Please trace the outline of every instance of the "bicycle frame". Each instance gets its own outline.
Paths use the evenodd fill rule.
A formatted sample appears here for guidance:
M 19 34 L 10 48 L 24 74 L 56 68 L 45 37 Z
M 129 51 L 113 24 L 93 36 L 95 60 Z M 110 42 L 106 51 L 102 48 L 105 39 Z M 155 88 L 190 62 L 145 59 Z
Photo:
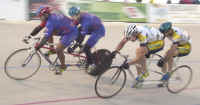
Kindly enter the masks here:
M 98 96 L 102 98 L 110 98 L 118 94 L 124 87 L 126 83 L 127 79 L 127 70 L 133 81 L 132 89 L 133 88 L 138 88 L 142 86 L 144 84 L 145 85 L 150 83 L 151 85 L 153 81 L 153 84 L 159 84 L 156 86 L 160 87 L 164 87 L 166 86 L 169 92 L 174 93 L 178 93 L 187 87 L 190 82 L 191 82 L 192 74 L 192 70 L 189 66 L 185 65 L 179 66 L 175 68 L 172 72 L 172 74 L 167 81 L 161 81 L 159 77 L 159 80 L 158 78 L 153 80 L 145 79 L 144 82 L 143 82 L 137 81 L 133 73 L 130 69 L 125 69 L 120 67 L 122 66 L 116 65 L 118 66 L 112 66 L 106 71 L 97 77 L 95 84 L 95 91 L 97 95 Z M 183 85 L 184 87 L 179 88 L 174 88 L 173 86 L 173 82 L 178 80 L 177 78 L 177 74 L 174 75 L 175 71 L 176 73 L 180 73 L 176 71 L 180 69 L 181 68 L 187 68 L 183 70 L 186 70 L 189 74 L 189 78 L 187 84 Z M 163 57 L 158 54 L 152 54 L 152 55 L 156 55 L 157 59 L 156 57 L 152 56 L 149 58 L 146 59 L 150 61 L 151 64 L 154 61 L 159 61 L 159 59 Z M 119 53 L 120 56 L 124 58 L 124 59 L 123 63 L 127 63 L 128 59 L 128 56 L 124 55 L 123 55 Z M 151 71 L 149 72 L 154 72 L 157 74 L 162 75 L 164 74 L 160 71 Z M 112 87 L 108 87 L 109 84 Z M 149 68 L 146 69 L 149 71 Z M 151 58 L 152 60 L 152 61 L 150 60 Z M 171 77 L 172 75 L 173 77 L 173 78 Z M 104 81 L 105 83 L 102 82 Z M 148 66 L 147 64 L 146 66 Z M 152 77 L 151 79 L 153 79 Z M 172 81 L 172 85 L 171 83 Z M 149 83 L 148 82 L 149 80 Z M 112 89 L 113 88 L 115 89 Z M 104 91 L 105 90 L 107 91 Z M 108 91 L 109 90 L 111 91 Z
M 156 73 L 157 74 L 162 76 L 164 74 L 162 72 L 156 71 L 149 68 L 149 66 L 153 61 L 157 61 L 156 62 L 160 59 L 157 60 L 149 58 L 148 57 L 146 62 L 149 61 L 150 61 L 148 65 L 147 63 L 146 66 L 147 71 Z M 129 73 L 133 80 L 135 81 L 135 77 L 133 72 L 129 69 L 126 69 Z M 128 60 L 128 56 L 127 55 L 123 55 L 119 53 L 119 55 L 125 59 L 123 63 L 126 63 Z M 178 65 L 176 63 L 178 62 L 180 58 L 178 57 L 174 58 L 175 60 L 174 61 L 173 68 L 174 68 Z M 154 56 L 158 56 L 161 58 L 163 57 L 158 54 L 151 54 Z M 149 81 L 160 81 L 158 80 L 146 80 Z
M 44 55 L 46 54 L 42 52 L 41 49 L 55 50 L 55 49 L 48 46 L 52 45 L 55 46 L 55 44 L 47 43 L 45 47 L 45 45 L 42 47 L 37 51 L 39 54 L 40 55 L 52 66 L 58 66 L 57 62 L 58 58 L 58 55 L 54 61 L 51 61 L 48 56 Z M 68 51 L 64 51 L 64 54 L 68 54 L 74 56 L 75 57 L 79 57 L 79 59 L 82 58 L 82 59 L 86 59 L 86 56 L 84 56 L 77 52 L 71 53 L 66 52 Z M 33 38 L 34 42 L 33 43 L 31 48 L 30 46 L 30 49 L 38 45 L 39 43 L 40 37 L 36 37 L 38 38 Z M 74 65 L 70 64 L 66 64 L 66 66 L 81 66 L 77 64 Z M 69 45 L 71 46 L 74 44 Z
M 65 51 L 64 50 L 64 54 L 68 54 L 73 56 L 76 57 L 84 58 L 85 59 L 87 57 L 76 53 L 69 53 Z M 50 64 L 52 64 L 52 63 L 48 56 L 46 56 L 41 50 L 37 51 L 42 55 L 43 58 L 44 56 L 45 60 L 48 60 L 46 61 Z M 44 46 L 41 48 L 51 50 L 55 50 L 55 49 L 48 47 Z M 59 57 L 56 57 L 56 61 L 58 58 Z M 54 61 L 53 64 L 55 63 Z

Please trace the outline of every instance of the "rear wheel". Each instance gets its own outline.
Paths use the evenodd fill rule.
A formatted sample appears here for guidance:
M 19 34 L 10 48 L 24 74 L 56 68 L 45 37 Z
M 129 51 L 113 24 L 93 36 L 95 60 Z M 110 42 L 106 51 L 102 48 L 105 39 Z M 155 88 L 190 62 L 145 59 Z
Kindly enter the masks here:
M 174 93 L 178 93 L 182 91 L 186 88 L 187 88 L 190 83 L 191 83 L 193 74 L 192 70 L 189 66 L 185 65 L 181 65 L 183 66 L 179 66 L 173 70 L 169 79 L 167 83 L 167 88 L 169 92 Z
M 101 74 L 99 75 L 98 76 L 95 83 L 95 91 L 97 95 L 98 96 L 102 98 L 110 98 L 118 94 L 124 87 L 126 82 L 126 78 L 127 78 L 125 70 L 120 69 L 118 66 L 114 66 L 116 67 L 112 67 L 107 70 Z
M 93 53 L 93 57 L 95 61 L 94 60 L 94 65 L 88 68 L 87 73 L 89 73 L 91 75 L 96 76 L 102 73 L 109 68 L 112 62 L 112 58 L 110 58 L 110 56 L 111 52 L 109 50 L 105 49 L 100 49 L 98 50 Z
M 41 63 L 41 59 L 38 53 L 37 52 L 35 53 L 30 53 L 30 49 L 20 49 L 18 50 L 17 50 L 10 55 L 6 60 L 4 64 L 4 70 L 7 76 L 11 78 L 12 79 L 19 80 L 23 80 L 27 79 L 31 77 L 35 74 L 36 74 L 40 67 Z

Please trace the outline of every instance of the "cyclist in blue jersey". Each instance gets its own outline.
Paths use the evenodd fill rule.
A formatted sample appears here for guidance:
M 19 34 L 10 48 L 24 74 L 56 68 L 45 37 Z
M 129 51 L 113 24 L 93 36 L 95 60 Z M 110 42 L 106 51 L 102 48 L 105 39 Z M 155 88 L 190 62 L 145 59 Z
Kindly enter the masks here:
M 86 68 L 88 68 L 88 66 L 94 63 L 93 58 L 91 51 L 91 48 L 95 46 L 95 45 L 105 34 L 105 29 L 100 18 L 92 14 L 85 12 L 81 12 L 79 7 L 76 7 L 74 6 L 70 8 L 68 12 L 71 17 L 76 23 L 74 24 L 79 25 L 80 25 L 79 30 L 79 37 L 77 39 L 77 44 L 81 44 L 83 41 L 86 35 L 90 35 L 89 39 L 87 41 L 82 50 L 86 55 L 87 57 L 87 61 Z M 69 48 L 68 49 L 69 52 L 73 52 L 73 49 Z
M 31 38 L 31 36 L 36 36 L 41 30 L 45 28 L 46 22 L 47 21 L 41 21 L 40 25 L 36 26 L 30 34 L 31 35 L 25 36 L 23 40 L 25 41 Z M 50 49 L 51 48 L 46 54 L 46 55 L 55 54 L 56 52 L 54 49 L 53 51 L 54 47 L 53 45 L 50 45 Z M 49 13 L 53 11 L 54 10 L 49 7 L 45 7 L 47 8 L 46 11 L 46 12 L 50 12 Z M 48 40 L 49 43 L 53 43 L 53 37 L 51 36 Z M 53 35 L 56 35 L 58 33 L 54 32 Z
M 62 74 L 62 73 L 66 68 L 65 61 L 65 57 L 63 51 L 65 48 L 69 46 L 71 42 L 75 40 L 78 36 L 78 31 L 77 27 L 73 24 L 73 21 L 69 18 L 65 16 L 62 14 L 55 14 L 50 12 L 49 7 L 42 6 L 38 9 L 37 14 L 40 18 L 41 21 L 46 23 L 45 26 L 46 28 L 45 35 L 42 39 L 40 43 L 35 49 L 38 50 L 51 38 L 54 32 L 56 32 L 61 38 L 56 46 L 56 52 L 61 63 L 60 68 L 60 69 L 56 71 L 56 74 Z

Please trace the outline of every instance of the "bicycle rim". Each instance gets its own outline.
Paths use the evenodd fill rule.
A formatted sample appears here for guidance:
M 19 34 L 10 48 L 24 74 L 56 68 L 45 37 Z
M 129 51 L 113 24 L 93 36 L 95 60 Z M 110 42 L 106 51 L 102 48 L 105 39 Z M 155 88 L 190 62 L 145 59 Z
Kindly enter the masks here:
M 169 92 L 174 93 L 178 93 L 182 91 L 187 88 L 190 83 L 191 83 L 193 74 L 192 71 L 192 70 L 189 66 L 185 65 L 181 65 L 183 66 L 179 66 L 174 70 L 173 70 L 169 80 L 168 80 L 167 84 L 167 88 Z
M 29 53 L 29 49 L 20 49 L 16 51 L 11 54 L 6 60 L 4 64 L 4 70 L 7 76 L 11 78 L 12 79 L 19 80 L 23 80 L 27 79 L 31 77 L 39 70 L 41 63 L 41 59 L 38 53 L 33 54 L 33 55 Z
M 95 84 L 95 91 L 97 95 L 98 96 L 102 98 L 110 98 L 116 95 L 124 88 L 126 81 L 126 76 L 127 78 L 125 70 L 120 70 L 119 67 L 112 67 L 97 77 Z

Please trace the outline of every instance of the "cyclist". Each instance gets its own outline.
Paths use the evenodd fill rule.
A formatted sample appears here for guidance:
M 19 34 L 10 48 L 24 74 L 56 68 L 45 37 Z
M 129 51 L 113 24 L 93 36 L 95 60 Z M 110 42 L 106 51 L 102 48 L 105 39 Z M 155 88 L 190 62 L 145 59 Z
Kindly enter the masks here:
M 94 63 L 93 58 L 91 51 L 91 48 L 95 46 L 95 45 L 105 34 L 105 29 L 100 18 L 92 14 L 84 12 L 81 12 L 79 7 L 72 6 L 69 10 L 68 12 L 71 17 L 74 21 L 76 25 L 80 25 L 79 30 L 79 37 L 77 39 L 77 44 L 81 44 L 83 41 L 85 37 L 85 36 L 89 34 L 90 36 L 83 48 L 82 51 L 86 54 L 87 60 L 86 69 L 91 65 Z M 73 52 L 74 49 L 68 48 L 69 53 L 70 52 Z
M 138 75 L 136 79 L 137 82 L 136 83 L 134 86 L 135 87 L 142 86 L 138 84 L 141 84 L 144 80 L 144 79 L 148 77 L 149 74 L 147 70 L 146 69 L 146 58 L 150 56 L 149 55 L 157 52 L 162 50 L 164 46 L 164 40 L 163 42 L 164 36 L 157 29 L 152 27 L 152 28 L 145 26 L 136 26 L 135 24 L 131 24 L 125 29 L 124 34 L 125 36 L 120 42 L 116 48 L 115 51 L 112 52 L 111 57 L 114 58 L 117 52 L 119 52 L 124 46 L 128 41 L 133 41 L 134 43 L 137 39 L 140 43 L 140 47 L 136 49 L 136 58 L 132 60 L 131 61 L 121 65 L 121 68 L 128 69 L 129 69 L 129 66 L 133 64 L 136 64 L 137 73 Z
M 52 38 L 53 33 L 56 31 L 57 33 L 61 38 L 56 46 L 56 52 L 60 61 L 61 65 L 60 64 L 60 69 L 56 71 L 56 74 L 61 74 L 66 68 L 65 61 L 65 57 L 63 51 L 65 48 L 69 46 L 71 42 L 75 40 L 78 36 L 78 31 L 77 27 L 73 24 L 73 21 L 69 18 L 65 16 L 62 14 L 55 14 L 50 12 L 49 7 L 43 6 L 42 6 L 37 10 L 37 14 L 42 22 L 42 23 L 46 23 L 42 26 L 37 26 L 39 27 L 37 31 L 39 31 L 41 27 L 46 27 L 45 34 L 45 35 L 42 39 L 40 43 L 35 49 L 38 50 L 51 38 Z
M 160 59 L 159 63 L 158 61 L 158 66 L 162 67 L 162 71 L 165 73 L 166 73 L 162 78 L 161 80 L 164 81 L 168 80 L 170 76 L 170 71 L 172 70 L 173 62 L 173 57 L 180 57 L 187 56 L 191 51 L 191 42 L 190 37 L 187 32 L 180 29 L 176 27 L 172 27 L 172 23 L 170 22 L 165 22 L 161 24 L 159 28 L 160 32 L 164 34 L 164 36 L 168 38 L 168 39 L 172 41 L 173 44 L 172 44 L 170 48 L 165 54 L 164 59 Z
M 46 21 L 41 21 L 40 25 L 36 26 L 30 34 L 31 35 L 25 36 L 23 40 L 25 41 L 29 39 L 33 36 L 37 35 L 45 26 L 46 25 Z M 54 47 L 53 45 L 50 45 L 50 49 L 51 48 L 46 54 L 46 55 L 55 54 L 56 52 L 54 49 L 53 51 Z M 49 43 L 53 43 L 53 36 L 51 36 L 50 37 L 48 40 Z M 52 12 L 54 10 L 49 8 L 51 7 L 47 7 L 48 9 L 47 8 L 48 12 Z M 53 35 L 54 35 L 58 34 L 55 32 L 57 31 L 53 32 Z

